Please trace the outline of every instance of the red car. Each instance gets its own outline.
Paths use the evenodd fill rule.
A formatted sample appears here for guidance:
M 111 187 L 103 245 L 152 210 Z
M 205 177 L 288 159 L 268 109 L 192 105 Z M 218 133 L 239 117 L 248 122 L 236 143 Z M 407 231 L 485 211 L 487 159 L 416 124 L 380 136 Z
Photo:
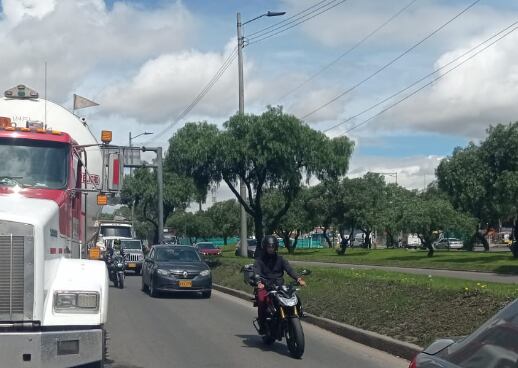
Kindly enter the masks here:
M 196 244 L 196 247 L 201 256 L 220 256 L 222 255 L 222 251 L 211 242 L 201 242 Z

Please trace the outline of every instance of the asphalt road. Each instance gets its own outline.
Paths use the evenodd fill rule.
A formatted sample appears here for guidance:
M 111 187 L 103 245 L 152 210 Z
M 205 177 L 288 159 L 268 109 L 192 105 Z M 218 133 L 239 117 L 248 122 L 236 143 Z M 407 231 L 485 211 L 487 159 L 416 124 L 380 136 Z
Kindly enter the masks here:
M 276 342 L 272 347 L 265 347 L 251 324 L 256 312 L 251 303 L 214 291 L 211 299 L 203 299 L 196 295 L 167 296 L 158 298 L 152 298 L 140 291 L 140 276 L 127 276 L 125 289 L 110 288 L 109 317 L 107 328 L 111 339 L 109 343 L 109 357 L 112 362 L 107 366 L 114 368 L 167 368 L 171 367 L 188 368 L 218 367 L 225 368 L 250 367 L 317 368 L 334 367 L 377 368 L 406 368 L 410 364 L 406 361 L 335 335 L 309 324 L 303 323 L 306 340 L 306 352 L 300 361 L 289 357 L 285 343 Z
M 464 271 L 446 270 L 436 269 L 414 268 L 386 266 L 348 264 L 325 262 L 290 261 L 291 264 L 310 267 L 312 266 L 328 267 L 352 269 L 378 270 L 413 274 L 437 276 L 442 277 L 455 278 L 474 281 L 492 282 L 499 283 L 518 283 L 518 275 L 506 274 L 499 274 L 487 272 Z

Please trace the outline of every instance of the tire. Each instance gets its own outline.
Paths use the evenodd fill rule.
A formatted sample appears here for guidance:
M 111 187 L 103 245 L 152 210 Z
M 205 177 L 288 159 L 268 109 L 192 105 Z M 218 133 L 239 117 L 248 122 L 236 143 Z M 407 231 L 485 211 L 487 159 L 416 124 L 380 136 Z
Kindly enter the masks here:
M 289 318 L 288 323 L 286 337 L 287 344 L 290 354 L 293 358 L 300 359 L 304 353 L 305 345 L 305 340 L 303 331 L 301 323 L 298 318 Z
M 211 296 L 211 290 L 207 291 L 203 291 L 202 293 L 202 297 L 205 298 L 210 298 Z
M 158 292 L 155 287 L 153 279 L 150 280 L 150 285 L 148 287 L 149 291 L 149 295 L 154 298 L 156 298 L 158 296 Z
M 144 277 L 142 275 L 141 280 L 141 291 L 146 292 L 148 290 L 147 286 L 144 281 Z
M 115 276 L 114 280 L 113 281 L 114 287 L 117 288 L 119 287 L 118 280 L 118 276 Z
M 272 336 L 268 335 L 263 335 L 262 338 L 263 343 L 266 345 L 272 345 L 275 341 L 275 340 Z
M 83 368 L 104 368 L 105 366 L 103 361 L 97 361 L 99 362 L 95 362 L 80 366 Z
M 118 278 L 118 280 L 119 288 L 122 289 L 124 288 L 124 272 L 121 276 L 119 273 Z

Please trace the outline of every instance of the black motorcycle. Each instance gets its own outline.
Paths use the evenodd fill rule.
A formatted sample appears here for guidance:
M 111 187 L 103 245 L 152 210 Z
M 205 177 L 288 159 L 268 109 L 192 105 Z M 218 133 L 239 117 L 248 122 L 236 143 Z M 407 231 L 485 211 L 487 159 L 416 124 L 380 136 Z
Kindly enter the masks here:
M 281 341 L 285 336 L 288 349 L 291 356 L 298 359 L 302 357 L 305 347 L 305 341 L 304 334 L 300 320 L 303 315 L 302 303 L 296 293 L 299 289 L 295 283 L 292 283 L 287 285 L 271 286 L 267 288 L 269 294 L 267 311 L 268 315 L 266 321 L 264 335 L 262 335 L 263 342 L 268 345 L 273 344 L 276 340 Z M 257 286 L 257 282 L 262 280 L 258 276 L 253 274 L 253 265 L 247 265 L 244 268 L 246 282 L 255 287 Z M 259 328 L 257 320 L 254 320 L 253 324 L 259 334 Z M 305 275 L 310 274 L 310 270 L 303 270 L 300 274 Z
M 124 288 L 124 282 L 125 274 L 124 276 L 125 264 L 124 255 L 114 255 L 106 257 L 106 262 L 110 281 L 112 281 L 115 287 L 122 289 Z

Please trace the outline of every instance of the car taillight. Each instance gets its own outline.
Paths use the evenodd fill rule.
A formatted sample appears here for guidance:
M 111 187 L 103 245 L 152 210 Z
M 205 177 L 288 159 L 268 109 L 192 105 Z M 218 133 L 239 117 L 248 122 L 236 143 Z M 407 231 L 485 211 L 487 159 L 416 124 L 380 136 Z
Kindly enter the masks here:
M 409 368 L 417 368 L 416 359 L 417 361 L 417 355 L 411 362 L 409 366 Z

